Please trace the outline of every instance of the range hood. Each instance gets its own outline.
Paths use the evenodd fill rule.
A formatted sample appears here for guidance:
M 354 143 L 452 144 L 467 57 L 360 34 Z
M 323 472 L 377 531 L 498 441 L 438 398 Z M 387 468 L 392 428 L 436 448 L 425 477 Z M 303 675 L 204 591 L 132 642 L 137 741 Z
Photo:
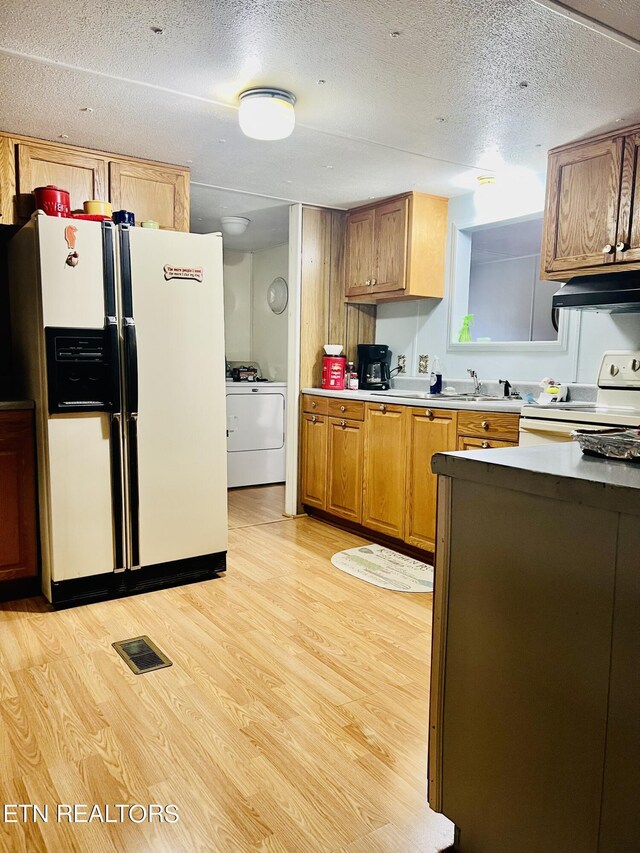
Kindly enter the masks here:
M 613 313 L 640 313 L 640 271 L 620 271 L 598 275 L 572 277 L 553 297 L 552 308 L 562 308 L 599 311 Z

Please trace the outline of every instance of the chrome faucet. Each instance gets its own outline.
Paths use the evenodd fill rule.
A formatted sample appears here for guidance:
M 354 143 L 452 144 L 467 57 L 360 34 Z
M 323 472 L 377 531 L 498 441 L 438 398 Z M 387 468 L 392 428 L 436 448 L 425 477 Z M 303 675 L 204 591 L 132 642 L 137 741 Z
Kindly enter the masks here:
M 479 395 L 482 393 L 482 385 L 478 378 L 477 372 L 471 369 L 467 369 L 467 372 L 472 380 L 474 384 L 474 394 Z

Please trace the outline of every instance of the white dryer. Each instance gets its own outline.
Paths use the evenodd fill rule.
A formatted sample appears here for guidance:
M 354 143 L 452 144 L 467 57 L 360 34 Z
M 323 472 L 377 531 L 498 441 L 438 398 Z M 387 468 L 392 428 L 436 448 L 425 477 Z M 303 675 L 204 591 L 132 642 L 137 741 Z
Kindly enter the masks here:
M 227 382 L 226 389 L 227 421 L 227 452 L 228 486 L 233 487 L 283 482 L 285 478 L 285 421 L 287 384 L 282 382 L 246 382 Z

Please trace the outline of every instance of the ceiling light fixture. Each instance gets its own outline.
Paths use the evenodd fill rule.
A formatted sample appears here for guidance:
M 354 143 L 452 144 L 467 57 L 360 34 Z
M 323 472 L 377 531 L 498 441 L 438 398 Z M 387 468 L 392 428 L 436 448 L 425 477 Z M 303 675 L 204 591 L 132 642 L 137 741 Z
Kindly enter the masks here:
M 226 216 L 221 218 L 221 224 L 223 232 L 228 235 L 237 236 L 244 233 L 250 223 L 249 219 L 241 217 Z
M 294 106 L 297 100 L 293 94 L 284 90 L 268 87 L 250 89 L 240 94 L 239 122 L 242 132 L 248 137 L 261 140 L 275 140 L 284 139 L 292 134 L 295 124 L 295 115 Z
M 488 186 L 496 184 L 496 179 L 494 175 L 480 175 L 476 177 L 478 182 L 481 186 Z

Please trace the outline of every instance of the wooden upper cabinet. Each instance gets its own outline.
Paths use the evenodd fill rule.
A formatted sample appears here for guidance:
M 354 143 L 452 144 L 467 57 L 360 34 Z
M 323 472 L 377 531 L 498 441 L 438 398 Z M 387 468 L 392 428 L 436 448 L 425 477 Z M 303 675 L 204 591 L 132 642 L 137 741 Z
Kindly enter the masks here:
M 414 193 L 408 193 L 365 208 L 355 209 L 348 212 L 346 235 L 346 270 L 345 295 L 348 301 L 370 303 L 418 297 L 442 297 L 444 293 L 444 270 L 448 201 L 444 198 Z
M 626 137 L 624 150 L 617 240 L 616 251 L 616 259 L 625 262 L 640 262 L 640 131 Z
M 402 539 L 404 535 L 405 509 L 406 431 L 406 406 L 379 404 L 366 404 L 365 427 L 363 525 L 393 537 Z
M 578 274 L 584 275 L 640 268 L 640 127 L 636 126 L 607 135 L 553 150 L 549 153 L 541 271 L 542 279 L 563 280 Z
M 156 220 L 162 228 L 179 231 L 189 231 L 189 177 L 187 172 L 158 165 L 115 160 L 109 163 L 110 197 L 114 210 L 125 209 L 135 213 L 137 224 L 145 220 Z
M 377 207 L 375 213 L 375 220 L 374 241 L 377 254 L 376 275 L 372 282 L 372 292 L 377 293 L 404 290 L 407 284 L 406 279 L 409 199 L 405 197 Z
M 449 410 L 439 409 L 412 408 L 407 411 L 407 484 L 405 530 L 405 541 L 414 546 L 431 551 L 435 551 L 437 491 L 437 476 L 431 472 L 431 460 L 435 453 L 455 450 L 457 446 L 457 412 Z
M 370 292 L 374 269 L 374 227 L 375 213 L 373 209 L 349 213 L 347 217 L 346 234 L 346 287 L 347 295 L 355 295 L 366 294 Z
M 70 191 L 71 210 L 82 210 L 84 201 L 88 199 L 107 199 L 107 160 L 99 155 L 93 155 L 89 152 L 81 153 L 63 146 L 18 142 L 17 147 L 17 211 L 19 218 L 28 218 L 34 210 L 33 190 L 37 187 L 51 184 Z

